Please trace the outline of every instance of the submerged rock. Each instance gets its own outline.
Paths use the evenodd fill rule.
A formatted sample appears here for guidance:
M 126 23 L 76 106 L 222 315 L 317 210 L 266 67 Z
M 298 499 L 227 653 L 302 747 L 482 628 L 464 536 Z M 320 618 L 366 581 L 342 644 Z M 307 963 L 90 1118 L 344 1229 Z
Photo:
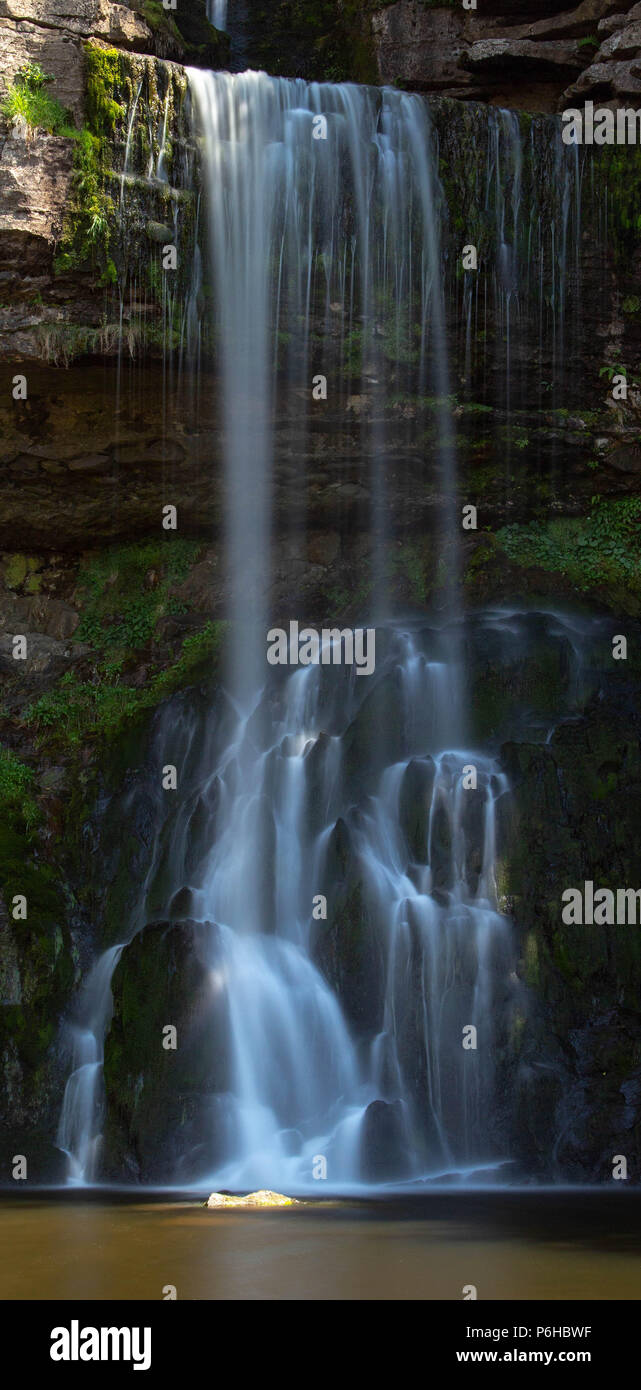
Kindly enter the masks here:
M 285 1207 L 298 1204 L 297 1200 L 270 1190 L 260 1190 L 242 1197 L 232 1194 L 212 1193 L 207 1202 L 207 1207 L 212 1209 L 219 1208 L 252 1207 L 258 1208 L 273 1207 Z

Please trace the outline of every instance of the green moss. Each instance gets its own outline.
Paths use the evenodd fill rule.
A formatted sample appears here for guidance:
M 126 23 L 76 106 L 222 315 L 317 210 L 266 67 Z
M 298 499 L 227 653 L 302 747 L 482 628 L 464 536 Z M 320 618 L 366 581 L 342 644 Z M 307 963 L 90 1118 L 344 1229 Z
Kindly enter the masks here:
M 641 181 L 641 146 L 620 145 L 594 148 L 593 158 L 603 186 L 607 189 L 608 245 L 617 263 L 629 264 L 630 258 L 641 243 L 641 211 L 639 207 L 638 188 Z
M 181 44 L 181 35 L 172 13 L 163 8 L 161 0 L 144 0 L 142 8 L 142 15 L 152 32 L 170 37 L 179 45 Z
M 88 43 L 84 45 L 85 63 L 85 82 L 87 123 L 94 136 L 109 136 L 113 134 L 117 121 L 123 118 L 124 112 L 123 104 L 115 99 L 115 94 L 121 87 L 127 78 L 126 60 L 120 49 L 105 49 Z
M 422 545 L 418 542 L 409 542 L 401 547 L 398 555 L 394 559 L 394 567 L 396 571 L 401 573 L 408 579 L 412 600 L 422 608 L 426 605 L 429 592 L 429 586 L 427 582 L 425 560 Z
M 40 561 L 36 558 L 27 556 L 19 553 L 15 553 L 7 557 L 4 567 L 4 583 L 8 589 L 17 590 L 24 586 L 31 593 L 38 592 L 40 585 L 39 577 L 36 573 L 40 565 Z
M 256 30 L 262 28 L 265 36 L 258 46 L 259 61 L 275 76 L 301 76 L 308 80 L 337 82 L 352 81 L 374 84 L 379 80 L 371 28 L 371 15 L 380 5 L 371 0 L 319 0 L 314 5 L 305 0 L 281 0 L 267 20 L 265 15 L 256 15 Z
M 213 662 L 219 651 L 226 624 L 207 623 L 202 630 L 184 639 L 180 655 L 169 667 L 152 672 L 144 687 L 126 685 L 121 678 L 121 661 L 103 662 L 98 665 L 94 681 L 79 680 L 73 672 L 67 672 L 55 688 L 45 694 L 24 712 L 25 723 L 35 728 L 39 744 L 51 750 L 69 751 L 90 740 L 111 743 L 120 737 L 165 699 L 195 679 L 201 671 Z
M 641 498 L 633 497 L 609 500 L 594 496 L 591 514 L 581 518 L 560 518 L 522 525 L 508 525 L 496 533 L 497 542 L 512 561 L 522 567 L 536 567 L 566 576 L 579 593 L 584 593 L 602 587 L 614 598 L 628 599 L 625 611 L 630 611 L 630 600 L 635 606 L 641 598 L 641 560 L 638 549 L 638 530 L 641 517 Z
M 0 1011 L 0 1056 L 9 1045 L 17 1056 L 21 1069 L 30 1073 L 30 1095 L 37 1095 L 39 1086 L 45 1083 L 46 1055 L 54 1036 L 58 1014 L 72 982 L 73 970 L 68 944 L 64 895 L 57 869 L 44 858 L 40 829 L 42 814 L 35 797 L 35 774 L 10 749 L 0 748 L 0 883 L 9 918 L 0 938 L 0 976 L 4 1006 Z M 17 894 L 27 899 L 27 917 L 14 920 L 11 914 L 13 899 Z
M 74 154 L 73 194 L 54 268 L 58 275 L 81 269 L 99 270 L 102 283 L 113 283 L 116 277 L 115 267 L 109 253 L 115 209 L 113 201 L 106 191 L 106 174 L 103 145 L 100 140 L 87 129 L 82 129 Z
M 40 821 L 40 811 L 33 795 L 34 783 L 34 774 L 31 768 L 22 762 L 11 750 L 0 745 L 0 816 L 6 827 L 18 820 L 29 830 L 33 829 Z
M 77 636 L 103 653 L 114 653 L 137 649 L 150 640 L 159 619 L 166 614 L 178 611 L 169 591 L 171 587 L 185 577 L 203 549 L 200 542 L 167 537 L 163 540 L 111 548 L 82 565 L 79 572 L 78 584 L 83 610 Z

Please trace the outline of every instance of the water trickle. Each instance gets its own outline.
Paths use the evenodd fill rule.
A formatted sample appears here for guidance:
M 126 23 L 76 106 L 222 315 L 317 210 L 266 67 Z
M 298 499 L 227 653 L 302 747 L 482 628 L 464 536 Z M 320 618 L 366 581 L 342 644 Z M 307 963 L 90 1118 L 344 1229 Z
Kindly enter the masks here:
M 225 31 L 227 24 L 228 0 L 208 0 L 208 17 L 215 28 Z
M 102 1068 L 104 1057 L 104 1037 L 109 1021 L 112 1003 L 110 985 L 114 970 L 121 953 L 121 946 L 115 946 L 102 954 L 89 974 L 76 1004 L 75 1017 L 67 1026 L 67 1042 L 71 1045 L 72 1069 L 65 1091 L 56 1142 L 69 1159 L 69 1179 L 73 1182 L 91 1182 L 96 1175 L 100 1147 L 102 1112 Z

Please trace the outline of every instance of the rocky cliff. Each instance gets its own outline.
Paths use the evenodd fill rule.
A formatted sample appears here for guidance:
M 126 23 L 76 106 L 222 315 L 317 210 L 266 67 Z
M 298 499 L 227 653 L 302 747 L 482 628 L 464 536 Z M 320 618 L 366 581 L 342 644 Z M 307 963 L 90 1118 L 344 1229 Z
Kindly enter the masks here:
M 232 58 L 286 76 L 301 75 L 311 79 L 373 81 L 520 109 L 551 112 L 590 96 L 604 103 L 626 101 L 638 93 L 640 56 L 639 7 L 620 0 L 583 0 L 579 5 L 568 5 L 567 0 L 540 0 L 535 15 L 526 0 L 479 0 L 473 8 L 457 0 L 386 0 L 322 0 L 311 7 L 297 0 L 282 0 L 267 12 L 260 0 L 239 0 L 231 8 Z
M 240 4 L 228 40 L 208 25 L 204 0 L 166 12 L 158 0 L 0 0 L 0 347 L 5 385 L 0 405 L 0 666 L 4 697 L 0 716 L 1 1054 L 9 1123 L 6 1153 L 33 1152 L 33 1176 L 53 1177 L 60 1169 L 52 1144 L 66 1063 L 56 1046 L 58 1020 L 98 946 L 113 943 L 145 873 L 159 824 L 152 792 L 151 730 L 158 708 L 201 679 L 219 650 L 227 593 L 221 565 L 222 429 L 217 407 L 215 344 L 201 331 L 208 286 L 193 279 L 199 236 L 199 173 L 184 65 L 256 62 L 279 74 L 385 83 L 429 93 L 441 154 L 447 332 L 454 384 L 447 408 L 456 430 L 460 502 L 479 503 L 480 529 L 463 540 L 462 598 L 469 607 L 488 601 L 590 604 L 632 622 L 641 613 L 637 499 L 641 454 L 638 150 L 605 152 L 565 182 L 546 114 L 583 100 L 635 104 L 641 76 L 641 5 L 589 0 L 574 8 L 546 0 L 534 21 L 524 0 L 480 0 L 477 12 L 417 1 Z M 636 881 L 635 826 L 616 806 L 637 804 L 637 670 L 626 691 L 607 689 L 600 709 L 592 696 L 547 746 L 505 729 L 504 702 L 539 706 L 536 667 L 499 676 L 477 660 L 474 694 L 478 739 L 500 741 L 514 788 L 514 819 L 504 826 L 504 899 L 522 923 L 522 982 L 538 999 L 529 1040 L 514 1036 L 503 1060 L 506 1083 L 520 1085 L 519 1155 L 526 1171 L 551 1172 L 543 1134 L 562 1131 L 558 1165 L 567 1176 L 600 1177 L 609 1136 L 627 1126 L 638 1154 L 639 1056 L 625 1053 L 639 968 L 635 941 L 612 938 L 579 952 L 556 927 L 550 906 L 560 890 L 559 843 L 575 876 Z M 373 554 L 366 425 L 386 438 L 391 489 L 385 557 L 394 608 L 415 613 L 443 600 L 438 540 L 444 502 L 432 452 L 444 405 L 417 390 L 415 355 L 394 366 L 393 306 L 382 306 L 376 341 L 395 388 L 384 401 L 341 304 L 331 304 L 330 327 L 314 304 L 311 331 L 338 390 L 309 423 L 297 399 L 278 396 L 273 611 L 347 620 L 361 616 Z M 161 920 L 130 951 L 132 975 L 144 986 L 149 954 L 200 983 L 187 927 Z M 134 1172 L 136 1142 L 153 1155 L 153 1116 L 134 1119 L 130 1066 L 119 1112 L 112 1115 L 112 1172 Z M 345 950 L 331 941 L 323 967 L 344 983 L 345 1005 L 357 1014 L 363 1002 L 349 927 L 354 900 L 344 903 Z M 505 219 L 515 226 L 522 265 L 531 254 L 537 273 L 515 286 L 506 256 L 495 271 Z M 121 967 L 109 1066 L 118 1079 L 131 1003 Z M 488 287 L 484 305 L 460 269 L 460 250 L 467 240 L 477 244 Z M 293 478 L 301 477 L 308 525 L 302 545 L 287 533 L 286 516 Z M 159 496 L 180 508 L 181 540 L 159 541 Z M 11 646 L 15 632 L 26 633 L 32 656 L 28 677 L 17 676 Z M 630 372 L 628 400 L 613 401 L 610 378 L 622 363 Z M 177 272 L 169 294 L 161 270 L 165 245 L 178 248 Z M 510 169 L 509 200 L 485 170 Z M 536 250 L 550 225 L 564 255 Z M 29 919 L 12 918 L 13 897 L 27 891 Z M 194 1053 L 189 1085 L 211 1084 Z M 519 849 L 518 826 L 534 827 L 527 858 Z M 26 376 L 27 398 L 12 395 L 13 376 Z M 194 329 L 202 355 L 197 365 L 187 346 Z M 487 112 L 490 105 L 521 110 L 520 116 Z M 585 813 L 596 798 L 603 814 L 595 822 Z M 535 1062 L 545 1042 L 547 1072 Z M 533 215 L 518 221 L 525 199 Z

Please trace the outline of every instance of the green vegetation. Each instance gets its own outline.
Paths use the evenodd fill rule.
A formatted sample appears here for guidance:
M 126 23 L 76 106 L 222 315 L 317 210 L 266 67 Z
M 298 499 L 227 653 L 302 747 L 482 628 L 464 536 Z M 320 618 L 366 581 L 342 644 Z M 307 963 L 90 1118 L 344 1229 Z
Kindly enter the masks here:
M 74 638 L 93 648 L 93 657 L 84 661 L 81 668 L 67 671 L 54 688 L 41 695 L 24 713 L 24 724 L 32 729 L 38 745 L 65 753 L 92 739 L 114 741 L 145 714 L 197 677 L 218 652 L 226 624 L 212 621 L 184 637 L 180 648 L 172 653 L 154 644 L 155 630 L 161 617 L 184 614 L 188 607 L 171 592 L 187 575 L 202 551 L 202 542 L 166 537 L 160 540 L 113 547 L 90 557 L 79 567 L 78 594 L 81 601 L 81 619 Z M 128 684 L 127 671 L 138 665 L 141 650 L 145 648 L 145 683 Z M 12 771 L 16 792 L 27 794 L 30 783 L 25 770 L 24 786 Z
M 116 281 L 116 267 L 109 254 L 111 233 L 110 222 L 114 212 L 114 203 L 105 191 L 105 172 L 100 141 L 84 128 L 78 140 L 74 161 L 73 183 L 74 187 L 74 206 L 68 219 L 55 267 L 57 273 L 65 273 L 88 266 L 101 269 L 101 280 L 105 285 Z
M 5 559 L 3 577 L 5 587 L 13 591 L 22 590 L 27 593 L 33 594 L 39 592 L 41 585 L 41 578 L 38 572 L 42 562 L 36 557 L 32 557 L 19 553 L 8 554 Z
M 44 73 L 39 64 L 29 63 L 22 66 L 17 73 L 0 109 L 5 120 L 10 121 L 21 116 L 32 130 L 40 129 L 54 135 L 74 139 L 78 139 L 78 132 L 74 125 L 72 115 L 46 89 L 54 79 L 52 75 Z
M 429 586 L 427 582 L 424 556 L 419 542 L 409 542 L 401 547 L 398 555 L 394 559 L 394 569 L 404 575 L 409 583 L 412 600 L 422 607 L 426 605 L 429 594 Z
M 275 76 L 301 76 L 307 79 L 332 82 L 355 81 L 363 83 L 377 83 L 378 76 L 370 23 L 372 10 L 383 7 L 379 0 L 318 0 L 313 5 L 307 0 L 282 0 L 274 4 L 260 49 L 260 60 Z M 394 0 L 382 0 L 390 4 Z
M 188 5 L 179 5 L 174 14 L 165 10 L 160 0 L 143 0 L 142 15 L 153 32 L 161 38 L 166 55 L 173 57 L 184 55 L 185 59 L 196 57 L 207 66 L 214 68 L 227 66 L 229 54 L 228 36 L 215 29 L 207 18 L 207 8 L 205 0 L 191 0 Z
M 121 679 L 122 661 L 103 662 L 98 666 L 95 680 L 79 680 L 74 672 L 68 671 L 53 690 L 48 692 L 27 709 L 24 717 L 26 723 L 35 725 L 39 743 L 51 747 L 72 750 L 89 739 L 114 740 L 143 715 L 188 683 L 207 662 L 211 661 L 218 652 L 226 624 L 209 622 L 201 631 L 184 638 L 180 655 L 170 667 L 152 673 L 143 687 L 125 685 Z
M 5 826 L 8 822 L 20 820 L 30 833 L 39 822 L 40 814 L 33 792 L 35 780 L 33 770 L 23 763 L 12 751 L 0 745 L 0 816 Z
M 641 596 L 641 558 L 639 550 L 639 536 L 641 528 L 641 497 L 605 500 L 596 495 L 592 500 L 592 511 L 588 516 L 580 518 L 561 518 L 524 525 L 509 525 L 496 532 L 496 540 L 510 559 L 523 567 L 535 567 L 565 575 L 581 594 L 597 587 L 618 591 L 624 589 L 633 596 Z
M 86 102 L 88 123 L 79 134 L 74 154 L 73 195 L 54 268 L 59 275 L 85 269 L 99 271 L 102 285 L 115 284 L 117 277 L 116 267 L 110 252 L 115 209 L 113 200 L 106 190 L 109 168 L 109 138 L 113 136 L 116 122 L 124 116 L 124 105 L 116 101 L 113 94 L 127 79 L 125 67 L 127 57 L 115 49 L 102 49 L 87 43 L 84 47 L 86 67 Z
M 164 540 L 111 548 L 90 559 L 80 569 L 78 583 L 83 609 L 77 637 L 103 653 L 132 651 L 144 646 L 152 637 L 158 620 L 166 614 L 186 611 L 169 596 L 170 588 L 184 578 L 202 550 L 201 542 L 168 537 Z
M 86 69 L 86 105 L 89 128 L 95 136 L 112 136 L 118 120 L 122 119 L 125 109 L 122 103 L 115 100 L 113 94 L 126 80 L 126 58 L 120 50 L 99 48 L 91 44 L 85 44 L 84 48 Z
M 173 39 L 176 44 L 181 45 L 181 36 L 173 15 L 163 7 L 161 0 L 143 0 L 142 11 L 142 17 L 154 33 Z
M 608 242 L 617 263 L 626 262 L 641 242 L 641 210 L 639 206 L 638 189 L 641 178 L 641 147 L 637 145 L 623 145 L 611 147 L 595 148 L 593 158 L 607 192 Z

